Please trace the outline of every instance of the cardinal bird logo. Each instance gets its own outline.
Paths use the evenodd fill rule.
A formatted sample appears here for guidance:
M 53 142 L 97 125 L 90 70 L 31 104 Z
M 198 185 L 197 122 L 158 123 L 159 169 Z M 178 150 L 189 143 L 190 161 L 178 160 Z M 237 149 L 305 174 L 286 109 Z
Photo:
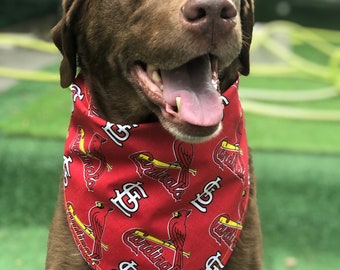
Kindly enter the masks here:
M 84 180 L 89 191 L 93 191 L 94 187 L 96 183 L 100 178 L 100 176 L 104 173 L 107 168 L 109 172 L 112 168 L 107 162 L 102 150 L 102 146 L 107 140 L 96 133 L 92 134 L 86 133 L 84 129 L 79 126 L 77 130 L 77 135 L 74 140 L 71 146 L 71 152 L 75 153 L 79 157 L 83 164 L 83 170 Z
M 113 209 L 109 209 L 101 202 L 97 201 L 94 207 L 91 208 L 88 213 L 89 225 L 87 225 L 80 219 L 76 213 L 76 211 L 71 203 L 68 203 L 67 208 L 74 233 L 79 237 L 78 242 L 88 251 L 87 255 L 88 259 L 96 264 L 102 259 L 103 255 L 103 249 L 107 251 L 110 248 L 105 244 L 102 241 L 103 236 L 106 224 L 106 220 L 107 216 Z M 86 235 L 93 240 L 92 253 L 87 246 L 87 242 L 84 237 Z M 84 233 L 78 233 L 80 228 Z
M 181 186 L 186 187 L 188 187 L 190 183 L 190 174 L 191 172 L 194 176 L 195 175 L 197 171 L 193 170 L 190 169 L 193 159 L 193 146 L 192 144 L 184 143 L 179 141 L 175 141 L 173 149 L 176 160 L 175 164 L 176 163 L 180 169 L 180 171 L 178 177 L 178 182 Z
M 140 152 L 130 155 L 130 159 L 134 162 L 139 177 L 146 176 L 161 183 L 166 190 L 171 194 L 175 201 L 181 200 L 183 195 L 190 185 L 190 175 L 196 176 L 197 170 L 191 168 L 194 154 L 193 145 L 175 140 L 173 144 L 173 153 L 176 161 L 167 162 L 156 159 L 151 152 Z
M 96 202 L 96 206 L 92 208 L 89 212 L 89 219 L 90 223 L 89 228 L 93 233 L 94 237 L 95 236 L 93 244 L 92 254 L 91 254 L 93 259 L 100 260 L 102 259 L 102 239 L 104 232 L 106 222 L 106 218 L 111 209 L 109 211 L 105 208 L 104 204 L 100 202 Z
M 183 269 L 184 263 L 184 246 L 187 234 L 186 222 L 188 217 L 191 213 L 191 211 L 189 210 L 183 209 L 185 210 L 180 210 L 173 213 L 173 218 L 169 221 L 168 226 L 168 232 L 170 240 L 175 248 L 175 253 L 173 266 L 172 270 L 179 270 Z
M 168 239 L 164 240 L 156 236 L 158 233 L 151 234 L 147 231 L 143 229 L 132 229 L 124 233 L 123 238 L 122 238 L 125 244 L 137 255 L 140 253 L 152 263 L 153 263 L 156 268 L 161 269 L 181 270 L 184 269 L 184 257 L 189 258 L 191 256 L 190 252 L 184 250 L 187 233 L 187 226 L 186 224 L 188 216 L 191 214 L 191 210 L 182 209 L 178 211 L 173 212 L 171 217 L 167 224 Z

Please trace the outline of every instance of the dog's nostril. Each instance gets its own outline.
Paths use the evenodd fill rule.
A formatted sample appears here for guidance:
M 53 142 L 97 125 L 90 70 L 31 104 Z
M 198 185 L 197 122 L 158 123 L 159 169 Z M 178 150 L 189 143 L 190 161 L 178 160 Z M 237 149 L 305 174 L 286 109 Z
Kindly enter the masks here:
M 187 6 L 183 6 L 182 8 L 182 12 L 186 20 L 190 22 L 194 22 L 204 18 L 206 17 L 206 11 L 205 9 L 198 6 L 197 7 Z
M 225 19 L 229 19 L 235 17 L 237 14 L 235 7 L 227 0 L 188 0 L 184 5 L 181 10 L 185 20 L 191 23 L 196 23 L 204 20 L 205 19 L 208 21 L 214 20 Z
M 193 16 L 192 20 L 199 19 L 206 17 L 206 12 L 204 8 L 198 8 L 196 12 L 196 14 L 194 14 L 194 18 Z
M 236 9 L 232 8 L 225 7 L 221 10 L 220 17 L 220 18 L 225 19 L 230 19 L 236 17 L 237 15 Z

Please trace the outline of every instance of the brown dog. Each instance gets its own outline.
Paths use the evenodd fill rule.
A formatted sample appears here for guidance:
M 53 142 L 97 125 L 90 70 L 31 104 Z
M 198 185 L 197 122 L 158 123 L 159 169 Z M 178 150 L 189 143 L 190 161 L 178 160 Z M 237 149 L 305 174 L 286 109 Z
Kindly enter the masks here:
M 89 119 L 99 118 L 114 123 L 125 123 L 105 137 L 98 132 L 87 138 L 88 130 L 76 124 L 74 128 L 74 138 L 70 138 L 67 149 L 73 156 L 64 167 L 64 180 L 61 185 L 59 199 L 50 230 L 46 268 L 50 270 L 83 269 L 112 269 L 185 269 L 219 269 L 252 270 L 261 269 L 261 233 L 256 201 L 255 184 L 251 164 L 249 164 L 250 191 L 246 190 L 241 194 L 250 193 L 245 220 L 229 220 L 229 216 L 219 216 L 219 222 L 208 224 L 219 226 L 224 222 L 226 233 L 219 238 L 215 231 L 210 232 L 210 237 L 222 247 L 232 235 L 239 235 L 238 230 L 242 228 L 238 241 L 232 242 L 228 248 L 233 251 L 225 266 L 221 266 L 220 251 L 208 259 L 204 257 L 205 264 L 199 267 L 188 263 L 188 257 L 195 255 L 184 251 L 191 246 L 186 243 L 191 231 L 189 224 L 195 216 L 194 210 L 207 211 L 200 200 L 191 200 L 191 209 L 174 209 L 173 216 L 163 230 L 163 236 L 156 238 L 143 231 L 134 230 L 135 236 L 125 233 L 121 238 L 128 244 L 132 257 L 126 257 L 127 252 L 118 250 L 118 263 L 109 267 L 99 265 L 104 253 L 108 253 L 105 239 L 110 233 L 104 231 L 104 225 L 108 228 L 108 221 L 120 208 L 128 223 L 135 212 L 130 208 L 118 207 L 124 203 L 111 197 L 110 201 L 96 202 L 92 208 L 87 207 L 86 215 L 76 212 L 67 192 L 69 182 L 75 181 L 71 175 L 76 169 L 69 170 L 66 165 L 77 160 L 84 172 L 83 184 L 88 194 L 94 194 L 101 182 L 95 177 L 115 170 L 111 168 L 120 161 L 108 161 L 103 148 L 111 137 L 123 149 L 123 135 L 130 135 L 139 124 L 160 122 L 164 128 L 158 128 L 160 137 L 174 136 L 177 140 L 170 145 L 176 158 L 175 163 L 161 161 L 145 152 L 129 156 L 129 161 L 139 173 L 135 181 L 141 178 L 146 168 L 168 172 L 170 168 L 181 171 L 181 188 L 171 194 L 176 204 L 184 191 L 183 186 L 196 181 L 193 175 L 197 172 L 191 168 L 193 152 L 202 142 L 213 141 L 230 127 L 225 127 L 221 133 L 222 109 L 215 90 L 230 89 L 241 74 L 249 75 L 249 47 L 251 42 L 253 23 L 253 0 L 169 0 L 164 2 L 157 0 L 63 0 L 64 16 L 52 32 L 53 39 L 63 56 L 60 70 L 62 87 L 69 87 L 75 80 L 78 66 L 81 74 L 72 88 L 74 100 L 91 97 L 92 102 L 88 104 Z M 135 184 L 134 198 L 141 205 L 150 194 L 142 186 L 142 180 Z M 158 259 L 167 252 L 175 254 L 173 262 L 169 264 L 156 262 L 156 248 L 158 244 Z M 217 194 L 223 177 L 217 177 L 209 194 Z M 133 261 L 135 257 L 139 259 L 149 258 L 150 268 Z M 193 246 L 203 250 L 207 244 L 197 237 Z M 149 252 L 136 245 L 136 240 L 150 243 Z M 231 174 L 238 179 L 249 175 L 239 170 Z M 231 150 L 245 155 L 246 149 L 241 150 L 236 142 Z M 155 175 L 148 174 L 150 182 L 158 186 Z M 159 185 L 159 194 L 167 185 L 162 181 L 163 186 Z M 89 89 L 88 97 L 83 91 L 81 87 Z M 173 89 L 178 88 L 186 88 L 185 93 Z M 107 131 L 114 124 L 101 127 Z M 239 126 L 235 126 L 234 134 L 239 132 Z M 79 87 L 79 80 L 87 86 Z M 244 186 L 249 179 L 241 179 Z M 204 187 L 204 182 L 196 193 Z M 117 189 L 115 194 L 123 194 Z M 121 221 L 121 228 L 126 225 Z

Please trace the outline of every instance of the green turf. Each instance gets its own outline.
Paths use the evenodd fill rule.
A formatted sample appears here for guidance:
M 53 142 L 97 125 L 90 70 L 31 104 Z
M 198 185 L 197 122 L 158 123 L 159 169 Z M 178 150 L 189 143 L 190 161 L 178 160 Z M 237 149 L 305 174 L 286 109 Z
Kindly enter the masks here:
M 57 194 L 58 180 L 61 175 L 63 147 L 63 142 L 45 141 L 22 138 L 8 138 L 0 137 L 0 169 L 1 173 L 0 190 L 0 211 L 1 215 L 0 222 L 0 228 L 3 226 L 9 226 L 12 224 L 20 224 L 24 226 L 35 225 L 47 225 L 52 214 Z
M 254 157 L 256 174 L 258 179 L 258 197 L 264 236 L 264 248 L 266 269 L 270 270 L 283 269 L 284 261 L 287 257 L 296 257 L 300 265 L 295 269 L 339 269 L 340 261 L 337 255 L 340 245 L 338 236 L 340 232 L 338 215 L 340 207 L 339 193 L 340 187 L 340 172 L 338 168 L 340 163 L 340 155 L 334 155 L 285 153 L 255 152 Z
M 0 94 L 0 114 L 4 116 L 0 120 L 0 133 L 10 136 L 28 136 L 40 138 L 65 138 L 70 114 L 72 108 L 70 91 L 67 89 L 62 89 L 55 83 L 47 83 L 29 82 L 21 82 L 16 85 L 10 90 Z
M 339 141 L 340 127 L 340 123 L 336 122 L 316 122 L 285 119 L 279 119 L 272 117 L 259 117 L 249 113 L 246 117 L 247 129 L 249 140 L 249 144 L 255 149 L 283 151 L 322 153 L 340 153 L 340 145 Z
M 47 242 L 46 239 L 48 231 L 47 227 L 33 226 L 25 227 L 14 225 L 7 227 L 0 227 L 0 247 L 1 251 L 0 260 L 0 270 L 40 270 L 44 269 L 44 265 Z

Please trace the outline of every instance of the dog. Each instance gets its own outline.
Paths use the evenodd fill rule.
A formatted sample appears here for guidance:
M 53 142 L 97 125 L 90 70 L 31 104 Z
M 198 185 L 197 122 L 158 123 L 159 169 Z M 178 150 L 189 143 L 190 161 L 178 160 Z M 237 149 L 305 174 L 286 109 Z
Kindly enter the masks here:
M 52 37 L 63 57 L 60 67 L 61 87 L 71 87 L 74 106 L 65 147 L 63 173 L 56 210 L 50 228 L 46 266 L 47 270 L 120 269 L 189 269 L 261 270 L 262 249 L 260 224 L 256 200 L 255 179 L 246 140 L 242 111 L 237 93 L 239 76 L 249 74 L 249 52 L 254 21 L 254 0 L 172 0 L 161 2 L 157 0 L 62 0 L 63 17 L 52 30 Z

